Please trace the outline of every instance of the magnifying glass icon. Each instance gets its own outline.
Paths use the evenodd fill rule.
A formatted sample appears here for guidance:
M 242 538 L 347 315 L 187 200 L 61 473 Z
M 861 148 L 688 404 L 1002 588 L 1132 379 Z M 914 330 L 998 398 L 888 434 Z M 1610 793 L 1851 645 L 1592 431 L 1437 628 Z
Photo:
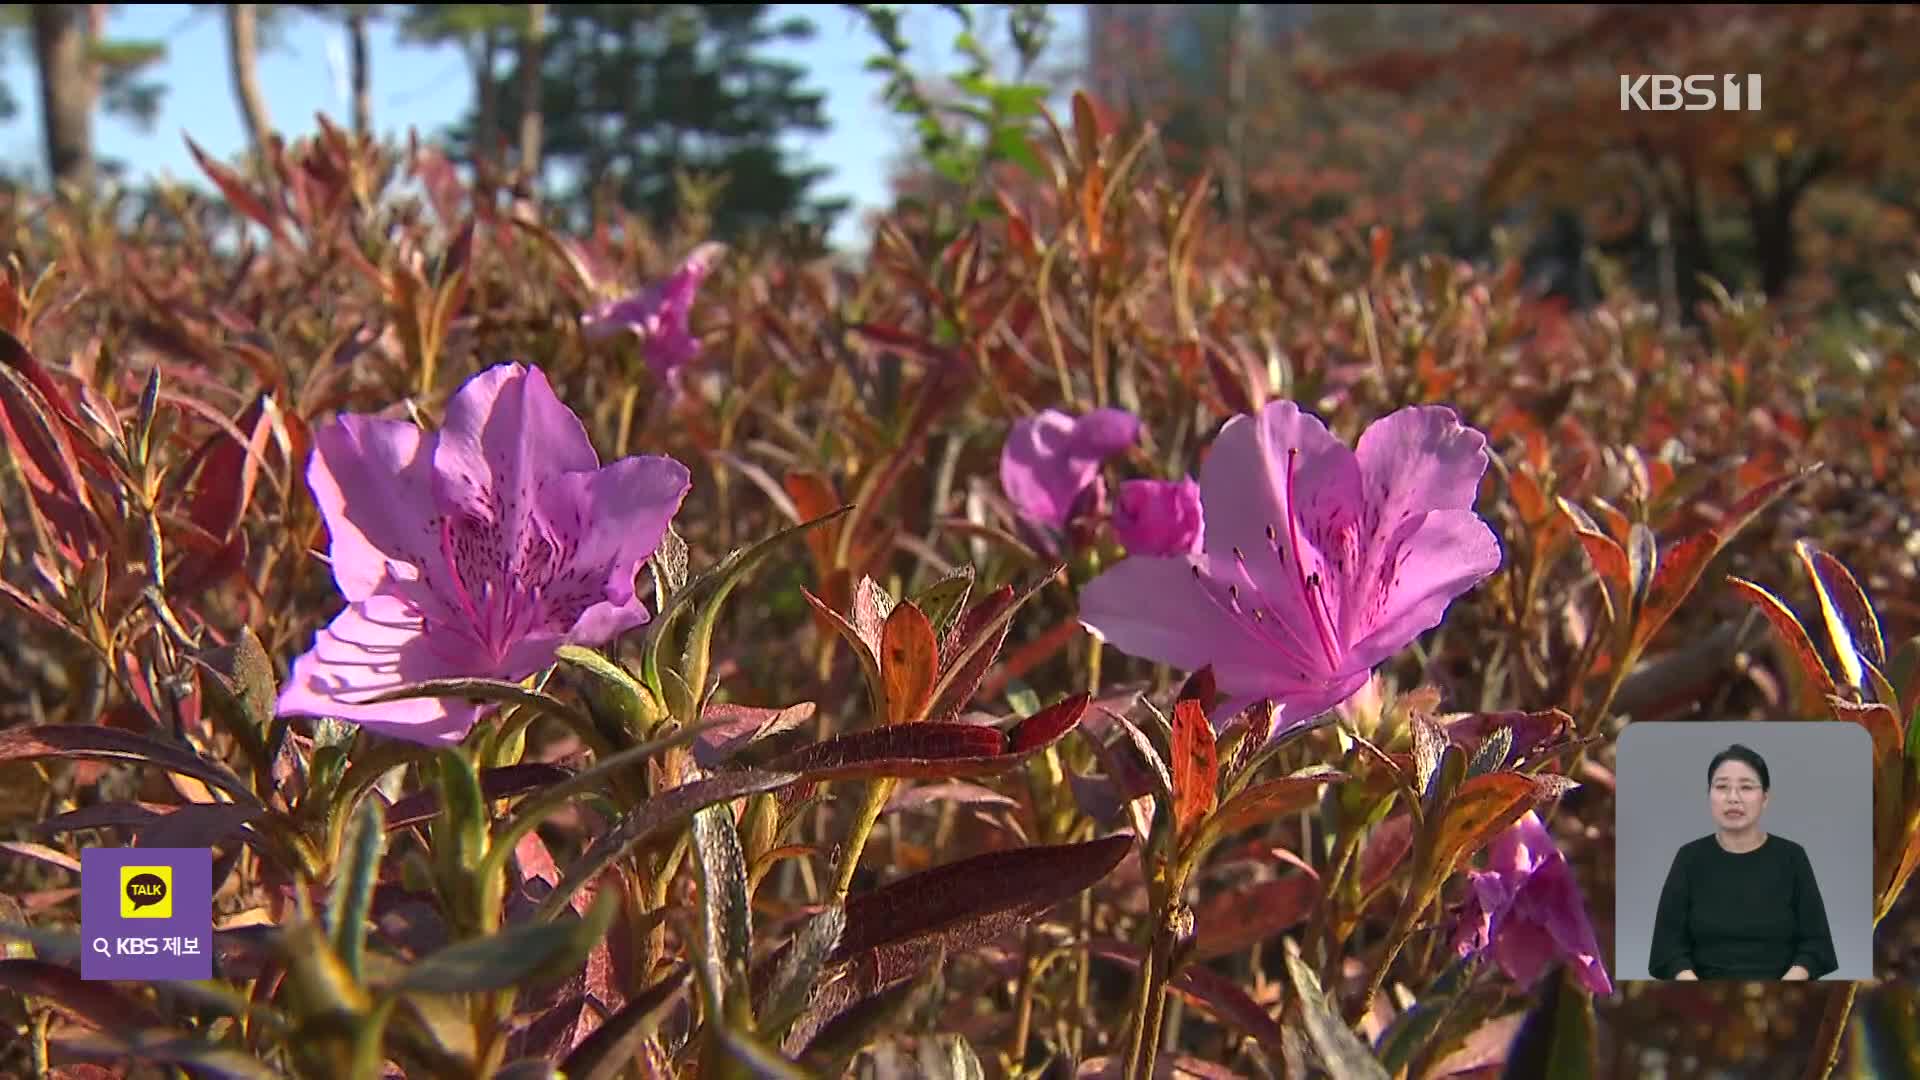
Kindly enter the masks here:
M 92 943 L 93 951 L 101 955 L 110 957 L 111 953 L 109 949 L 108 939 L 101 937 L 96 937 Z

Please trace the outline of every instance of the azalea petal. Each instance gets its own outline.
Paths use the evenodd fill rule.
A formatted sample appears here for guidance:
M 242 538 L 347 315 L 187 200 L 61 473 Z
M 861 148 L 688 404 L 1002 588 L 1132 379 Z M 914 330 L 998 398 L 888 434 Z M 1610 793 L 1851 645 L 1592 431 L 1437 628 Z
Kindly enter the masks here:
M 1349 641 L 1366 635 L 1372 629 L 1366 621 L 1374 616 L 1374 605 L 1367 600 L 1377 597 L 1401 544 L 1420 528 L 1429 511 L 1472 511 L 1480 482 L 1488 465 L 1487 440 L 1481 432 L 1462 424 L 1452 409 L 1442 406 L 1411 406 L 1374 422 L 1362 435 L 1355 450 L 1364 492 L 1363 565 L 1351 576 L 1349 614 L 1343 629 Z
M 542 483 L 567 472 L 597 470 L 599 459 L 579 418 L 556 397 L 542 369 L 515 364 L 496 365 L 467 381 L 449 402 L 434 457 L 436 490 L 445 505 L 506 528 L 516 542 Z
M 1488 465 L 1487 440 L 1483 433 L 1462 423 L 1451 408 L 1435 405 L 1405 407 L 1372 423 L 1360 437 L 1354 453 L 1366 483 L 1366 496 L 1383 510 L 1382 524 L 1392 528 L 1394 522 L 1426 511 L 1472 509 L 1480 481 Z
M 1214 600 L 1193 577 L 1192 563 L 1188 558 L 1128 557 L 1082 588 L 1079 600 L 1079 618 L 1086 627 L 1118 651 L 1190 671 L 1213 665 L 1217 684 L 1225 695 L 1259 694 L 1271 679 L 1272 661 L 1266 648 L 1243 630 L 1238 622 L 1216 607 Z
M 430 553 L 437 554 L 438 539 L 433 527 L 432 461 L 435 439 L 410 423 L 347 414 L 314 430 L 307 481 L 329 531 L 329 558 L 336 583 L 349 602 L 368 599 L 386 576 L 389 559 L 424 566 Z
M 1114 504 L 1112 520 L 1116 536 L 1132 555 L 1169 556 L 1200 552 L 1205 541 L 1199 485 L 1190 478 L 1184 477 L 1177 481 L 1137 479 L 1122 482 Z
M 1123 452 L 1136 442 L 1141 424 L 1136 416 L 1126 410 L 1107 407 L 1092 410 L 1075 422 L 1070 447 L 1071 454 L 1076 458 L 1093 459 L 1096 465 L 1114 455 Z
M 1302 411 L 1294 401 L 1276 401 L 1255 414 L 1232 418 L 1215 440 L 1202 467 L 1200 481 L 1205 512 L 1207 551 L 1219 560 L 1233 560 L 1236 549 L 1244 558 L 1248 574 L 1270 605 L 1307 644 L 1312 654 L 1334 665 L 1346 649 L 1338 631 L 1345 588 L 1342 578 L 1355 556 L 1354 525 L 1360 518 L 1359 473 L 1352 451 L 1339 442 L 1318 418 Z
M 1056 529 L 1064 528 L 1073 500 L 1086 481 L 1077 482 L 1083 472 L 1087 482 L 1098 467 L 1075 469 L 1068 453 L 1074 430 L 1072 418 L 1057 410 L 1049 409 L 1014 423 L 1001 454 L 1000 477 L 1003 491 L 1021 514 Z
M 1366 671 L 1357 671 L 1325 681 L 1315 680 L 1304 685 L 1280 679 L 1280 664 L 1271 661 L 1263 680 L 1265 684 L 1258 692 L 1240 694 L 1224 702 L 1210 717 L 1216 730 L 1262 699 L 1272 699 L 1276 706 L 1270 739 L 1276 739 L 1346 702 L 1365 685 L 1371 674 Z
M 372 705 L 359 703 L 383 691 L 427 680 L 475 674 L 464 661 L 476 654 L 473 645 L 457 635 L 441 640 L 423 633 L 421 621 L 404 601 L 388 593 L 378 593 L 349 606 L 316 636 L 313 648 L 298 658 L 277 702 L 278 714 L 330 717 L 359 724 L 382 734 L 412 742 L 440 746 L 457 744 L 471 728 L 480 711 L 479 707 L 459 699 L 411 699 Z
M 1499 569 L 1502 557 L 1499 542 L 1485 522 L 1469 511 L 1431 511 L 1400 548 L 1390 575 L 1382 574 L 1382 589 L 1373 599 L 1364 625 L 1366 635 L 1350 647 L 1349 664 L 1370 668 L 1401 651 L 1418 636 L 1438 625 L 1451 602 Z
M 541 495 L 540 515 L 564 549 L 571 552 L 546 590 L 542 627 L 568 634 L 570 640 L 594 644 L 647 621 L 633 585 L 638 570 L 654 554 L 690 489 L 691 476 L 684 464 L 663 456 L 631 456 L 594 471 L 570 473 L 554 480 Z M 608 610 L 594 611 L 599 605 L 609 605 Z
M 1545 927 L 1529 922 L 1509 918 L 1496 923 L 1492 934 L 1494 954 L 1500 966 L 1513 981 L 1524 989 L 1530 989 L 1558 955 L 1553 939 Z

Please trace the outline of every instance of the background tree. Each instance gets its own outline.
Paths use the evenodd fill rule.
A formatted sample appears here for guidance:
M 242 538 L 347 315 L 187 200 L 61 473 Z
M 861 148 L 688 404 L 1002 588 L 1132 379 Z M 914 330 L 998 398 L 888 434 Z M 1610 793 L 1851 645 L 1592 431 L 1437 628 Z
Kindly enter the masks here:
M 780 144 L 788 133 L 826 130 L 823 93 L 802 88 L 806 68 L 770 55 L 810 39 L 815 27 L 802 17 L 772 23 L 768 5 L 562 5 L 551 10 L 539 64 L 544 136 L 542 174 L 559 209 L 584 222 L 598 198 L 609 198 L 659 224 L 675 218 L 682 206 L 681 174 L 725 179 L 709 210 L 715 237 L 730 239 L 791 224 L 823 237 L 847 204 L 813 198 L 809 191 L 828 171 L 795 165 Z M 512 68 L 499 74 L 476 112 L 453 135 L 469 146 L 489 127 L 486 101 L 493 100 L 504 115 L 519 115 L 529 86 L 517 57 Z
M 93 113 L 101 107 L 149 126 L 156 117 L 163 87 L 140 79 L 141 72 L 164 54 L 164 46 L 154 42 L 106 39 L 103 30 L 112 5 L 48 5 L 11 5 L 10 21 L 27 25 L 37 71 L 48 175 L 57 190 L 83 194 L 92 191 L 97 171 L 92 136 Z M 98 171 L 119 172 L 118 163 L 108 162 Z
M 1781 299 L 1800 278 L 1806 227 L 1802 212 L 1817 192 L 1842 188 L 1879 193 L 1911 212 L 1916 124 L 1920 117 L 1920 13 L 1908 6 L 1576 5 L 1516 11 L 1516 23 L 1431 49 L 1383 51 L 1335 75 L 1333 82 L 1392 90 L 1404 100 L 1445 101 L 1459 110 L 1503 117 L 1507 131 L 1480 188 L 1490 207 L 1541 217 L 1575 214 L 1584 232 L 1603 242 L 1626 242 L 1640 277 L 1668 281 L 1670 311 L 1692 313 L 1705 294 L 1704 274 Z M 1761 110 L 1647 111 L 1620 108 L 1619 75 L 1757 73 L 1764 88 Z
M 400 25 L 402 39 L 416 43 L 456 45 L 466 54 L 474 84 L 470 114 L 450 132 L 458 153 L 465 156 L 469 164 L 488 175 L 497 175 L 505 164 L 508 130 L 516 131 L 522 166 L 537 179 L 541 144 L 548 107 L 531 86 L 520 86 L 511 105 L 502 105 L 503 80 L 498 71 L 514 43 L 536 73 L 546 68 L 540 47 L 546 36 L 547 5 L 419 4 L 409 5 Z M 531 110 L 521 108 L 518 103 L 532 99 L 542 106 Z M 513 67 L 518 71 L 528 65 L 516 61 Z

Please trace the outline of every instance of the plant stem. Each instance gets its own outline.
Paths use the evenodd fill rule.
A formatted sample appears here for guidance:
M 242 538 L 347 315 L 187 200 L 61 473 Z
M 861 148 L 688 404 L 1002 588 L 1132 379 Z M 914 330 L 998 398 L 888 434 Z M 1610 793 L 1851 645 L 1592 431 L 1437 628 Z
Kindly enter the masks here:
M 1016 1023 L 1009 1051 L 1009 1073 L 1016 1073 L 1022 1068 L 1026 1059 L 1026 1048 L 1030 1038 L 1037 974 L 1038 934 L 1030 923 L 1024 936 L 1023 961 L 1017 996 Z
M 1814 1051 L 1805 1074 L 1806 1080 L 1827 1080 L 1837 1063 L 1848 1018 L 1858 990 L 1858 983 L 1848 982 L 1836 988 L 1829 998 L 1814 1046 Z
M 1375 998 L 1382 987 L 1395 960 L 1409 938 L 1419 913 L 1410 902 L 1403 908 L 1390 933 L 1386 951 L 1372 973 L 1367 990 L 1359 1000 L 1357 1007 L 1347 1018 L 1349 1025 L 1357 1025 L 1369 1012 Z M 1425 904 L 1419 904 L 1420 909 L 1424 910 Z
M 1151 1023 L 1152 1001 L 1160 993 L 1160 985 L 1155 976 L 1156 962 L 1155 949 L 1149 949 L 1142 961 L 1137 994 L 1132 1007 L 1132 1016 L 1124 1076 L 1126 1080 L 1139 1080 L 1138 1062 L 1147 1040 L 1147 1033 Z
M 865 797 L 848 838 L 847 846 L 837 870 L 832 904 L 843 904 L 847 898 L 863 851 L 874 827 L 894 788 L 896 781 L 891 778 L 879 778 L 869 781 Z

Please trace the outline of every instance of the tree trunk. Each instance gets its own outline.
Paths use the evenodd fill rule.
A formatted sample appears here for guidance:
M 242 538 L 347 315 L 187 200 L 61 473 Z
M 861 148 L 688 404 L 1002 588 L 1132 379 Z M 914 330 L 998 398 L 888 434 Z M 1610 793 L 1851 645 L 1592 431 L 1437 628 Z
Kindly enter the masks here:
M 537 187 L 540 165 L 543 117 L 541 95 L 543 80 L 544 43 L 547 5 L 543 3 L 528 4 L 528 22 L 519 60 L 521 77 L 519 132 L 520 174 L 530 188 Z
M 349 9 L 346 22 L 349 40 L 349 78 L 351 91 L 354 129 L 357 135 L 372 136 L 372 128 L 369 49 L 367 16 L 364 10 L 356 6 Z
M 31 12 L 49 176 L 57 191 L 69 185 L 90 194 L 95 171 L 91 142 L 91 122 L 98 86 L 89 58 L 91 12 L 86 5 L 35 4 Z
M 493 75 L 498 44 L 496 31 L 489 26 L 482 34 L 475 71 L 477 111 L 472 152 L 476 168 L 484 171 L 493 161 L 497 147 L 498 111 L 496 85 Z
M 267 154 L 267 139 L 272 127 L 258 77 L 258 12 L 255 4 L 228 4 L 226 8 L 226 26 L 234 91 L 239 102 L 253 152 L 264 165 Z

